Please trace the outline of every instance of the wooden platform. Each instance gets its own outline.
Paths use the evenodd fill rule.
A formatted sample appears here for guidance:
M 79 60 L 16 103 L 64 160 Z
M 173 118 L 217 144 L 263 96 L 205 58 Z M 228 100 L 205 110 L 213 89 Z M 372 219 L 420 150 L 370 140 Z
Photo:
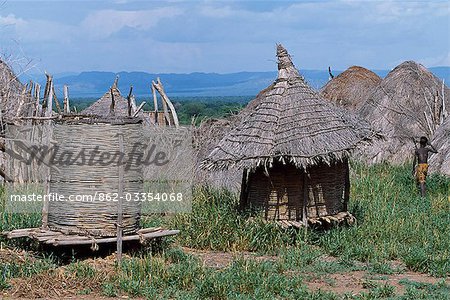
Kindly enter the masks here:
M 333 215 L 324 216 L 315 218 L 308 218 L 308 226 L 315 228 L 329 228 L 335 226 L 344 225 L 352 225 L 356 222 L 356 218 L 352 214 L 348 212 L 340 212 L 340 213 Z M 275 222 L 283 228 L 301 228 L 305 226 L 305 222 L 301 221 L 289 220 L 280 220 Z
M 93 250 L 98 250 L 98 244 L 102 244 L 117 243 L 117 237 L 96 237 L 71 234 L 65 234 L 61 232 L 43 229 L 41 228 L 28 228 L 26 229 L 18 229 L 1 233 L 8 239 L 22 238 L 24 237 L 33 239 L 43 244 L 55 246 L 65 246 L 86 245 L 90 245 Z M 134 235 L 122 236 L 122 242 L 133 241 L 139 241 L 142 245 L 152 239 L 175 235 L 179 233 L 179 230 L 166 230 L 159 227 L 154 228 L 146 228 L 138 230 Z

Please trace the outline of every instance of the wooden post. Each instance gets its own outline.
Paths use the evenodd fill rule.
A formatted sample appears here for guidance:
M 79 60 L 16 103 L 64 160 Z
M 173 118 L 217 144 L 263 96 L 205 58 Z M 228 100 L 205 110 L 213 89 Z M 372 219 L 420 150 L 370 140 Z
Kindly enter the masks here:
M 59 115 L 60 113 L 61 115 L 61 108 L 55 92 L 54 85 L 52 85 L 52 93 L 54 98 L 54 102 L 57 110 Z
M 23 107 L 25 103 L 26 96 L 28 87 L 26 86 L 24 86 L 24 87 L 21 94 L 19 98 L 19 104 L 16 113 L 16 117 L 19 117 L 21 115 Z
M 135 98 L 132 94 L 130 98 L 130 99 L 132 110 L 132 111 L 136 111 L 137 109 L 136 100 L 135 102 Z
M 117 209 L 118 207 L 117 226 L 117 261 L 120 267 L 122 257 L 122 249 L 123 227 L 123 208 L 122 203 L 124 195 L 123 191 L 124 185 L 124 169 L 121 163 L 118 166 L 118 173 L 119 177 L 118 188 L 118 204 Z M 124 139 L 123 134 L 120 129 L 118 139 L 119 137 L 119 149 L 120 153 L 124 153 Z
M 146 103 L 147 102 L 143 101 L 134 113 L 133 116 L 134 117 L 136 117 L 140 111 L 141 111 L 143 107 Z
M 47 73 L 45 73 L 46 77 L 46 84 L 45 86 L 43 100 L 42 107 L 44 115 L 46 115 L 48 104 L 48 98 L 52 89 L 51 87 L 52 83 L 52 76 Z M 50 106 L 51 108 L 51 105 Z
M 304 193 L 303 197 L 302 214 L 302 221 L 303 221 L 305 226 L 307 227 L 308 225 L 307 214 L 308 196 L 308 184 L 307 180 L 308 178 L 306 169 L 305 167 L 303 174 L 303 189 Z
M 69 95 L 68 86 L 66 85 L 65 84 L 63 88 L 64 100 L 64 112 L 65 114 L 69 114 L 70 112 L 70 108 Z
M 153 85 L 153 83 L 151 87 L 152 91 L 154 105 L 155 119 L 155 124 L 158 124 L 158 105 L 156 93 L 155 87 Z
M 114 97 L 113 88 L 110 88 L 111 99 L 110 110 L 110 115 L 114 116 L 115 112 L 114 109 L 115 111 L 115 101 Z
M 179 123 L 177 115 L 175 108 L 172 103 L 168 97 L 165 92 L 162 84 L 159 77 L 158 79 L 157 77 L 157 84 L 156 84 L 153 82 L 152 82 L 156 89 L 159 93 L 160 94 L 163 101 L 163 107 L 165 101 L 167 105 L 168 105 L 171 111 L 172 115 L 175 125 L 175 127 L 179 128 Z
M 132 84 L 130 87 L 130 89 L 127 99 L 127 108 L 128 116 L 131 116 L 132 112 L 131 99 L 133 88 Z
M 345 165 L 345 178 L 344 197 L 344 202 L 343 209 L 344 211 L 348 211 L 348 206 L 350 191 L 350 175 L 349 164 L 348 160 L 346 160 L 344 161 Z
M 246 208 L 248 199 L 248 183 L 247 179 L 248 175 L 248 170 L 246 169 L 244 169 L 243 173 L 241 186 L 240 201 L 240 209 L 243 210 Z
M 166 121 L 164 125 L 166 125 L 171 126 L 171 122 L 169 113 L 168 112 L 167 102 L 165 100 L 161 95 L 161 97 L 163 109 L 164 114 L 165 118 Z M 154 84 L 155 86 L 156 89 L 156 84 Z
M 46 113 L 45 114 L 46 116 L 50 116 L 52 115 L 53 97 L 52 88 L 53 90 L 53 83 L 51 80 L 49 86 L 49 89 L 47 101 Z
M 48 197 L 44 197 L 42 213 L 42 229 L 46 230 L 47 228 L 48 230 L 48 218 L 49 204 Z M 50 167 L 48 167 L 48 171 L 45 183 L 45 189 L 46 195 L 49 195 L 50 193 L 50 182 L 51 178 Z
M 41 116 L 42 110 L 40 103 L 40 85 L 37 83 L 36 82 L 35 89 L 35 116 Z

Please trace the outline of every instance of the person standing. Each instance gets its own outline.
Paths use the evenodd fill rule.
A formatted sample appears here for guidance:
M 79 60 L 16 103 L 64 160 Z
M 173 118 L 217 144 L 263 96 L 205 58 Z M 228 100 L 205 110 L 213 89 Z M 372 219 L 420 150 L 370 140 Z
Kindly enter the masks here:
M 426 179 L 428 171 L 428 158 L 429 152 L 434 153 L 439 152 L 431 145 L 426 137 L 422 136 L 419 141 L 420 147 L 418 148 L 415 139 L 414 141 L 416 149 L 415 150 L 414 160 L 413 167 L 413 175 L 415 175 L 417 184 L 420 188 L 422 198 L 426 196 Z M 416 165 L 417 162 L 417 167 Z

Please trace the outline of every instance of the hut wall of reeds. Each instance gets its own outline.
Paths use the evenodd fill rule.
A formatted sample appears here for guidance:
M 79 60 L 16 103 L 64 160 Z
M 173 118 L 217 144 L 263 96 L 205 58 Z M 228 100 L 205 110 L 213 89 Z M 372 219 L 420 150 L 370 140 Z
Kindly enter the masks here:
M 226 170 L 234 167 L 244 169 L 242 178 L 241 201 L 243 206 L 254 205 L 263 207 L 267 219 L 282 220 L 299 220 L 332 214 L 346 210 L 349 186 L 348 159 L 352 151 L 359 146 L 370 141 L 377 136 L 367 123 L 345 110 L 336 106 L 323 98 L 309 86 L 295 68 L 288 53 L 282 46 L 278 45 L 277 49 L 278 65 L 278 77 L 274 83 L 262 92 L 238 115 L 239 121 L 222 139 L 201 164 L 207 170 Z
M 352 66 L 331 80 L 324 86 L 322 88 L 320 92 L 322 96 L 340 106 L 353 111 L 358 110 L 367 100 L 369 96 L 382 80 L 377 74 L 365 68 L 358 66 Z
M 347 161 L 333 163 L 332 165 L 320 164 L 305 170 L 300 169 L 293 165 L 283 165 L 278 163 L 270 169 L 267 174 L 263 168 L 259 168 L 254 171 L 249 173 L 247 181 L 247 193 L 243 200 L 246 201 L 245 206 L 251 206 L 255 208 L 261 208 L 264 210 L 265 218 L 269 220 L 301 220 L 303 217 L 303 209 L 307 209 L 305 212 L 308 218 L 314 218 L 336 214 L 347 210 L 346 206 L 349 200 L 348 187 L 350 183 L 349 180 L 348 165 Z
M 358 112 L 361 117 L 365 119 L 384 135 L 385 139 L 376 142 L 363 150 L 362 157 L 366 162 L 375 163 L 385 161 L 391 163 L 400 164 L 413 159 L 414 147 L 413 138 L 417 140 L 422 136 L 426 136 L 430 139 L 443 121 L 450 106 L 450 90 L 445 84 L 422 65 L 412 61 L 406 61 L 392 70 L 372 93 Z
M 48 205 L 48 228 L 70 234 L 80 234 L 92 236 L 115 236 L 117 231 L 118 207 L 118 200 L 123 202 L 123 234 L 133 234 L 138 229 L 140 217 L 140 202 L 130 201 L 128 196 L 143 191 L 142 166 L 133 164 L 124 169 L 122 178 L 118 169 L 120 166 L 118 162 L 120 152 L 125 155 L 124 164 L 133 157 L 134 146 L 142 139 L 142 126 L 141 121 L 135 118 L 115 118 L 110 120 L 100 119 L 89 119 L 88 123 L 76 120 L 57 122 L 54 127 L 53 140 L 57 142 L 58 152 L 56 158 L 64 159 L 60 156 L 66 153 L 73 153 L 72 159 L 76 159 L 72 163 L 61 166 L 56 165 L 51 168 L 50 187 L 50 192 L 67 197 L 74 195 L 79 197 L 77 201 L 57 201 L 50 201 Z M 120 200 L 118 195 L 120 180 L 123 184 L 124 198 Z M 98 154 L 93 161 L 89 163 L 89 155 L 94 152 Z M 118 141 L 121 135 L 124 142 Z M 84 161 L 80 154 L 86 155 Z M 123 144 L 123 152 L 120 148 L 121 143 Z
M 434 173 L 438 173 L 450 176 L 450 115 L 445 120 L 443 124 L 438 128 L 431 142 L 432 145 L 437 149 L 438 153 L 431 156 L 429 161 L 430 165 L 430 172 Z

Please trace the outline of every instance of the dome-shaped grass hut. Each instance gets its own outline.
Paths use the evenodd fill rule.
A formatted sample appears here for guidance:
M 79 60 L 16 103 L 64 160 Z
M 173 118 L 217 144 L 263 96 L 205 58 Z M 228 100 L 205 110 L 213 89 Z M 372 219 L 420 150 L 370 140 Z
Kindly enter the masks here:
M 346 210 L 349 197 L 349 170 L 348 161 L 351 151 L 363 142 L 371 140 L 374 134 L 367 124 L 346 111 L 324 99 L 308 85 L 295 68 L 288 53 L 282 46 L 277 45 L 278 65 L 278 77 L 275 82 L 259 94 L 240 115 L 240 121 L 219 143 L 203 162 L 203 167 L 207 169 L 221 170 L 236 167 L 244 169 L 241 191 L 241 205 L 246 206 L 262 207 L 268 220 L 288 220 L 297 221 L 337 214 Z
M 328 82 L 321 90 L 321 96 L 331 101 L 344 108 L 355 111 L 361 107 L 371 93 L 378 85 L 382 79 L 375 73 L 365 68 L 358 66 L 352 66 Z
M 431 143 L 438 151 L 438 153 L 431 156 L 430 161 L 430 172 L 444 174 L 450 176 L 450 117 L 447 117 L 444 122 L 437 130 L 435 134 Z
M 417 139 L 421 136 L 431 137 L 442 122 L 446 107 L 450 107 L 450 89 L 438 78 L 422 65 L 412 61 L 406 61 L 395 68 L 383 79 L 378 88 L 374 90 L 359 111 L 359 115 L 364 118 L 385 136 L 385 140 L 377 142 L 364 150 L 365 159 L 370 162 L 377 162 L 386 161 L 392 163 L 402 163 L 411 159 L 414 147 L 412 137 Z

